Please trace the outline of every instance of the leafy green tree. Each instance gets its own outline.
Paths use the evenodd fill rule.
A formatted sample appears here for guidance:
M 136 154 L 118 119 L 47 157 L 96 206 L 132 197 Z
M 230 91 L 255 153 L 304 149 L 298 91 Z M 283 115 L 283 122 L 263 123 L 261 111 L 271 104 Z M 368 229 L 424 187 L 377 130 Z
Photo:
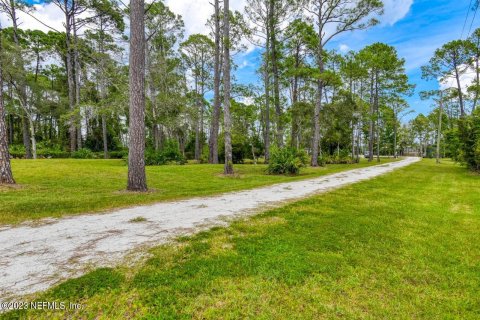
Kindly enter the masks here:
M 201 156 L 203 147 L 204 126 L 205 96 L 206 91 L 211 87 L 211 81 L 214 61 L 211 59 L 214 55 L 214 43 L 206 36 L 199 34 L 189 35 L 187 40 L 181 44 L 180 49 L 182 51 L 184 60 L 190 70 L 194 80 L 194 85 L 195 103 L 198 109 L 198 110 L 195 128 L 196 133 L 195 138 L 195 158 L 198 162 Z
M 18 11 L 30 12 L 34 9 L 30 4 L 22 0 L 17 1 L 13 0 L 0 0 L 0 12 L 5 13 L 12 22 L 12 37 L 13 43 L 12 50 L 9 50 L 13 56 L 12 63 L 16 66 L 17 70 L 14 74 L 16 75 L 16 80 L 15 87 L 18 94 L 18 100 L 21 106 L 22 116 L 22 128 L 23 142 L 26 154 L 25 155 L 27 159 L 34 157 L 32 151 L 31 130 L 31 126 L 27 111 L 22 109 L 29 105 L 27 101 L 27 96 L 25 62 L 23 58 L 21 41 L 22 42 L 22 32 L 19 28 Z
M 156 2 L 148 6 L 146 18 L 146 89 L 148 100 L 148 105 L 147 122 L 151 129 L 151 133 L 154 149 L 158 151 L 162 146 L 167 128 L 181 126 L 179 116 L 184 110 L 186 85 L 184 72 L 181 59 L 176 49 L 182 39 L 184 31 L 184 23 L 181 17 L 172 12 L 163 2 Z
M 430 123 L 428 119 L 425 115 L 421 114 L 420 114 L 412 120 L 412 129 L 416 136 L 419 142 L 419 148 L 420 148 L 419 152 L 420 156 L 425 157 L 427 156 L 427 142 L 429 138 L 430 129 L 429 127 Z
M 114 81 L 116 68 L 112 55 L 117 54 L 121 51 L 120 47 L 115 43 L 115 36 L 119 36 L 125 27 L 123 19 L 123 15 L 117 4 L 108 0 L 96 0 L 92 2 L 92 6 L 96 9 L 97 13 L 94 17 L 90 18 L 91 29 L 85 32 L 85 37 L 91 51 L 89 57 L 92 61 L 95 72 L 95 79 L 98 86 L 99 99 L 95 103 L 97 111 L 101 118 L 103 148 L 104 154 L 104 159 L 108 158 L 107 122 L 112 110 L 106 102 L 107 98 L 109 85 Z
M 283 75 L 289 83 L 291 94 L 291 135 L 290 144 L 292 147 L 299 148 L 299 133 L 306 124 L 303 120 L 306 115 L 300 110 L 305 110 L 307 101 L 301 101 L 301 91 L 308 87 L 308 82 L 313 79 L 315 71 L 308 58 L 312 50 L 315 46 L 316 35 L 312 25 L 302 20 L 297 19 L 290 23 L 284 33 L 285 41 L 284 47 L 286 52 L 282 61 L 283 69 Z
M 224 102 L 224 130 L 225 150 L 225 154 L 224 175 L 230 175 L 234 174 L 232 153 L 231 128 L 232 127 L 231 120 L 231 114 L 230 110 L 231 100 L 231 68 L 230 43 L 231 39 L 230 37 L 229 0 L 224 0 L 223 25 L 223 72 Z
M 11 168 L 9 151 L 8 146 L 7 129 L 5 121 L 5 109 L 3 97 L 3 60 L 1 55 L 2 51 L 2 29 L 0 24 L 0 185 L 5 184 L 15 184 Z
M 365 29 L 379 23 L 376 19 L 372 18 L 372 14 L 382 13 L 383 5 L 381 1 L 375 0 L 355 0 L 357 1 L 343 0 L 334 1 L 326 0 L 308 0 L 305 9 L 313 15 L 317 34 L 317 47 L 314 53 L 316 64 L 320 74 L 317 81 L 317 90 L 315 103 L 314 120 L 314 130 L 312 142 L 312 166 L 318 166 L 319 147 L 320 137 L 320 112 L 322 107 L 325 82 L 322 76 L 325 71 L 325 48 L 330 41 L 342 33 L 359 29 Z M 327 34 L 328 29 L 332 27 L 334 31 Z
M 422 67 L 422 74 L 425 79 L 434 79 L 448 84 L 449 80 L 453 77 L 456 83 L 456 85 L 461 118 L 466 115 L 465 109 L 464 92 L 463 94 L 460 78 L 466 69 L 466 65 L 468 65 L 471 58 L 470 54 L 471 44 L 469 41 L 461 40 L 455 40 L 445 44 L 440 48 L 436 50 L 428 65 Z
M 405 74 L 405 60 L 399 58 L 394 47 L 381 43 L 376 43 L 366 47 L 359 52 L 359 56 L 368 72 L 370 81 L 369 86 L 369 102 L 370 106 L 369 115 L 368 148 L 369 156 L 369 161 L 373 161 L 375 139 L 376 145 L 377 160 L 380 161 L 380 137 L 379 133 L 381 117 L 380 116 L 380 106 L 386 102 L 382 101 L 382 97 L 397 97 L 403 94 L 408 94 L 412 88 L 408 83 L 408 78 Z

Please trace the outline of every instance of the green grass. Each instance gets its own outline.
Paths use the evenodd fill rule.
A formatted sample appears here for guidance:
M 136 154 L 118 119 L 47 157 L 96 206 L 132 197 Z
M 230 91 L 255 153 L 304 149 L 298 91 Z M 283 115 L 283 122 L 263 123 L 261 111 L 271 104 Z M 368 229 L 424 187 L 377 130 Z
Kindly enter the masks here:
M 130 267 L 97 270 L 82 277 L 65 282 L 37 298 L 43 301 L 65 301 L 82 303 L 85 309 L 58 311 L 31 311 L 5 314 L 4 319 L 26 318 L 35 319 L 127 319 L 132 318 L 155 319 L 383 319 L 478 319 L 480 314 L 480 196 L 480 177 L 446 161 L 437 167 L 430 159 L 386 175 L 295 203 L 233 224 L 227 228 L 218 228 L 190 237 L 180 238 L 176 245 L 165 245 L 151 250 L 152 255 L 146 262 Z
M 20 187 L 14 188 L 0 187 L 0 224 L 13 224 L 28 220 L 99 211 L 128 206 L 196 196 L 202 196 L 257 187 L 282 182 L 310 178 L 339 171 L 378 164 L 376 162 L 368 163 L 363 160 L 360 164 L 348 165 L 330 165 L 324 168 L 307 168 L 298 176 L 275 176 L 265 174 L 265 165 L 235 165 L 237 176 L 228 178 L 221 175 L 224 165 L 207 165 L 163 166 L 147 167 L 147 178 L 150 192 L 144 194 L 126 192 L 127 168 L 122 160 L 85 160 L 63 159 L 45 159 L 43 160 L 13 160 L 12 164 L 15 178 Z M 382 159 L 383 163 L 393 159 Z

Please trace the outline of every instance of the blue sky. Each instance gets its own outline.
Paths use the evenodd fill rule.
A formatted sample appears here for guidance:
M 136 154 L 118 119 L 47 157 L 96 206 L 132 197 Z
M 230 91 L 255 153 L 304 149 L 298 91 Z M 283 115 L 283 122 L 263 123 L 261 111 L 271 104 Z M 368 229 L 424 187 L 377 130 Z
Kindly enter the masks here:
M 406 16 L 392 25 L 385 21 L 375 27 L 368 30 L 349 33 L 343 35 L 330 44 L 330 49 L 339 49 L 341 45 L 346 45 L 353 50 L 359 50 L 366 46 L 376 42 L 383 42 L 393 46 L 397 49 L 399 56 L 406 59 L 406 69 L 411 83 L 416 84 L 415 94 L 408 99 L 411 107 L 415 112 L 409 115 L 405 120 L 414 117 L 419 113 L 428 113 L 432 108 L 432 103 L 428 101 L 422 101 L 417 93 L 424 90 L 438 89 L 438 84 L 434 81 L 426 81 L 422 79 L 420 67 L 428 62 L 434 51 L 445 43 L 460 38 L 467 13 L 469 11 L 468 21 L 464 31 L 463 39 L 467 35 L 473 16 L 473 11 L 468 9 L 471 0 L 461 0 L 457 1 L 447 0 L 414 0 Z M 237 63 L 247 65 L 237 71 L 236 75 L 240 82 L 249 82 L 256 77 L 255 71 L 259 61 L 259 50 L 256 50 L 238 60 Z M 480 12 L 472 25 L 472 31 L 480 25 Z

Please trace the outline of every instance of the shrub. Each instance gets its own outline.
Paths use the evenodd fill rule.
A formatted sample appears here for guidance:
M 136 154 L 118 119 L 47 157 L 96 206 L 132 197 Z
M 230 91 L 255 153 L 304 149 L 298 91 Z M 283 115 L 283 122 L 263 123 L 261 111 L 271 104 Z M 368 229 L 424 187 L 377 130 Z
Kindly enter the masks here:
M 37 157 L 42 158 L 70 158 L 72 153 L 64 151 L 60 150 L 55 150 L 45 149 L 43 150 L 37 150 Z
M 122 150 L 120 151 L 110 151 L 109 154 L 109 158 L 114 159 L 122 159 L 126 156 L 128 156 L 128 150 Z
M 177 141 L 173 140 L 168 140 L 165 144 L 165 145 L 161 152 L 167 164 L 168 163 L 184 164 L 186 163 L 186 159 L 182 154 L 179 149 L 179 146 Z
M 294 149 L 290 148 L 272 148 L 271 152 L 269 164 L 266 171 L 270 174 L 289 174 L 294 175 L 299 174 L 301 168 L 306 166 L 308 161 L 308 157 L 305 157 L 305 154 L 301 153 Z
M 252 156 L 251 149 L 251 145 L 247 143 L 240 143 L 232 142 L 232 156 L 233 164 L 242 164 L 244 163 L 244 159 L 249 158 Z M 225 159 L 225 153 L 224 142 L 223 140 L 219 142 L 219 161 L 224 163 Z
M 37 158 L 70 158 L 72 153 L 62 150 L 59 146 L 47 147 L 39 143 L 37 146 Z M 9 148 L 9 153 L 12 158 L 21 159 L 25 158 L 25 149 L 23 145 L 11 145 Z
M 145 153 L 145 164 L 149 166 L 154 165 L 164 165 L 166 162 L 163 156 L 160 152 L 156 152 L 155 150 L 147 150 Z
M 261 157 L 257 158 L 257 164 L 265 164 L 265 158 L 264 157 Z
M 318 162 L 320 166 L 324 166 L 328 164 L 351 164 L 356 162 L 356 160 L 351 158 L 349 150 L 342 150 L 338 153 L 336 152 L 332 155 L 324 154 L 320 157 L 319 158 Z
M 311 160 L 309 155 L 308 154 L 305 150 L 296 150 L 296 156 L 301 163 L 303 168 L 309 165 Z
M 146 165 L 155 165 L 176 164 L 184 164 L 187 162 L 185 157 L 180 153 L 177 142 L 172 140 L 166 143 L 164 147 L 161 151 L 147 150 L 145 154 L 145 159 Z
M 23 145 L 10 145 L 9 148 L 9 153 L 11 158 L 24 158 L 25 156 L 25 149 Z
M 466 164 L 471 170 L 476 171 L 480 171 L 480 109 L 477 109 L 473 114 L 469 116 L 464 120 L 460 120 L 459 125 L 459 139 L 461 142 L 461 148 L 459 153 L 459 157 L 462 162 Z
M 326 165 L 328 161 L 327 157 L 326 157 L 322 155 L 323 156 L 319 156 L 317 161 L 318 165 L 322 167 L 326 166 Z
M 76 159 L 94 159 L 95 157 L 95 155 L 90 149 L 82 148 L 72 153 L 72 157 Z

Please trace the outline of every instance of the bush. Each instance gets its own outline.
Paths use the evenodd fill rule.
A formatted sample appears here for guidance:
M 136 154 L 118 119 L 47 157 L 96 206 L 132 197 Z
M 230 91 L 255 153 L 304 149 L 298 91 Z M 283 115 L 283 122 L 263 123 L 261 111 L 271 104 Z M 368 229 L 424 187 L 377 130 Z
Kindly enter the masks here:
M 232 158 L 233 164 L 242 164 L 244 163 L 244 159 L 250 158 L 252 156 L 251 149 L 251 145 L 247 143 L 240 143 L 232 142 Z M 224 163 L 225 159 L 225 152 L 224 143 L 222 140 L 219 144 L 219 161 Z
M 186 159 L 182 154 L 179 149 L 179 146 L 177 141 L 173 140 L 170 140 L 166 142 L 164 147 L 161 152 L 167 164 L 168 163 L 184 164 L 186 163 Z
M 128 150 L 122 150 L 120 151 L 110 151 L 109 154 L 109 158 L 114 159 L 122 159 L 127 156 L 128 156 Z M 102 155 L 103 157 L 103 154 Z
M 178 145 L 176 141 L 171 140 L 166 143 L 164 147 L 161 151 L 147 150 L 145 154 L 145 159 L 146 165 L 156 165 L 175 164 L 179 164 L 183 165 L 187 162 L 185 157 L 180 153 Z
M 324 166 L 328 164 L 351 164 L 356 163 L 356 160 L 351 158 L 349 150 L 342 150 L 338 153 L 334 153 L 333 155 L 328 155 L 323 154 L 318 160 L 318 164 L 321 166 Z
M 327 157 L 326 157 L 322 155 L 323 156 L 319 156 L 317 161 L 318 165 L 322 167 L 326 166 L 326 165 L 328 161 Z
M 95 158 L 95 154 L 89 149 L 84 148 L 80 149 L 79 150 L 72 153 L 72 158 L 79 159 L 93 159 Z
M 309 165 L 311 160 L 310 157 L 306 151 L 302 150 L 296 150 L 296 156 L 301 163 L 303 168 Z
M 50 147 L 46 147 L 39 143 L 37 146 L 37 158 L 70 158 L 72 153 L 61 150 L 59 146 Z M 22 145 L 12 145 L 9 147 L 9 151 L 11 158 L 21 159 L 25 158 L 25 147 Z
M 43 150 L 37 150 L 37 157 L 42 158 L 62 158 L 62 159 L 71 157 L 71 153 L 69 152 L 64 151 L 60 150 L 52 150 L 47 149 Z
M 460 160 L 468 166 L 468 168 L 474 171 L 480 172 L 480 109 L 477 109 L 473 114 L 469 116 L 464 120 L 460 120 L 459 125 L 459 139 L 461 142 L 461 149 L 459 155 Z
M 266 171 L 270 174 L 289 174 L 294 175 L 299 174 L 301 168 L 306 166 L 308 161 L 308 157 L 294 149 L 290 148 L 272 148 L 271 152 L 269 164 Z
M 145 164 L 149 166 L 154 165 L 162 165 L 166 164 L 165 160 L 163 156 L 160 152 L 156 152 L 155 150 L 147 150 L 145 153 Z

